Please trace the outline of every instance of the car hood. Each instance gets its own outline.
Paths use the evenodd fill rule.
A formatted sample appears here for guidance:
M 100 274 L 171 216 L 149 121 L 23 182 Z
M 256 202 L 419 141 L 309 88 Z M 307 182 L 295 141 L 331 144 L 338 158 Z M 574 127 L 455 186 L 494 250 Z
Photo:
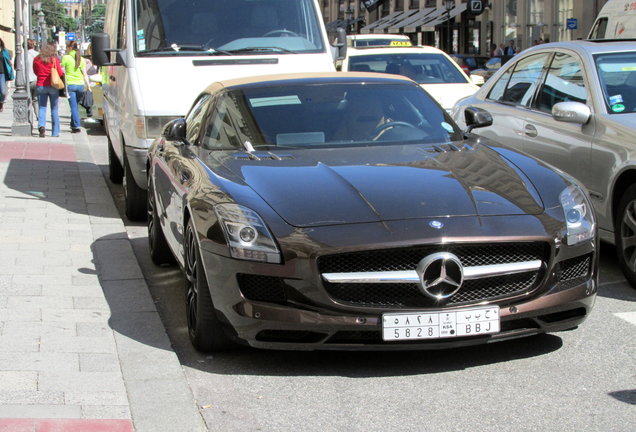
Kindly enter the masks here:
M 419 84 L 425 90 L 446 110 L 451 110 L 457 101 L 467 96 L 474 94 L 480 87 L 470 83 L 458 83 L 454 84 Z
M 518 169 L 502 156 L 486 146 L 479 144 L 473 147 L 419 145 L 401 146 L 376 146 L 364 148 L 293 150 L 286 152 L 256 153 L 257 159 L 248 159 L 245 153 L 226 156 L 222 164 L 236 176 L 234 180 L 248 185 L 291 226 L 302 227 L 355 223 L 363 223 L 420 218 L 437 218 L 453 216 L 474 216 L 539 214 L 543 212 L 543 204 L 534 186 Z

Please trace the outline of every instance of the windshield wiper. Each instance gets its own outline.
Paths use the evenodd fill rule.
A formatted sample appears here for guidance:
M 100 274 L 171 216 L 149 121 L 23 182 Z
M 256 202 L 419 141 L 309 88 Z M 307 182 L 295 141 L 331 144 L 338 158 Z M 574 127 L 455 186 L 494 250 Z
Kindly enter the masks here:
M 245 48 L 235 49 L 225 51 L 232 54 L 251 53 L 256 53 L 263 52 L 261 53 L 276 52 L 294 54 L 298 52 L 289 50 L 284 48 L 278 47 L 247 47 Z

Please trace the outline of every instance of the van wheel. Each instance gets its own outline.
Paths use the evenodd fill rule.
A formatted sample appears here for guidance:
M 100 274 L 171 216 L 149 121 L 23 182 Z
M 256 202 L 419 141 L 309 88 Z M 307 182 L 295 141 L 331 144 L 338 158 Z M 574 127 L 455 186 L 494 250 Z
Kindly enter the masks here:
M 121 184 L 123 179 L 123 168 L 113 148 L 110 138 L 108 138 L 108 151 L 109 173 L 109 177 L 112 183 Z
M 147 209 L 147 221 L 150 256 L 153 263 L 159 266 L 165 266 L 174 264 L 175 260 L 169 247 L 160 223 L 156 206 L 155 194 L 152 185 L 152 181 L 149 177 L 148 184 L 148 189 L 147 194 L 148 198 Z
M 125 205 L 125 213 L 128 219 L 132 221 L 144 221 L 147 215 L 146 205 L 147 203 L 147 192 L 136 184 L 135 180 L 131 172 L 130 166 L 127 157 L 124 157 L 124 166 L 123 185 Z
M 636 287 L 636 185 L 631 185 L 624 193 L 619 204 L 614 226 L 616 249 L 618 257 L 618 264 L 626 278 L 635 289 Z
M 211 352 L 227 350 L 233 346 L 232 342 L 224 333 L 221 322 L 217 318 L 211 297 L 210 290 L 202 263 L 194 226 L 191 219 L 187 224 L 185 239 L 185 252 L 184 261 L 186 313 L 189 337 L 194 348 L 201 352 Z

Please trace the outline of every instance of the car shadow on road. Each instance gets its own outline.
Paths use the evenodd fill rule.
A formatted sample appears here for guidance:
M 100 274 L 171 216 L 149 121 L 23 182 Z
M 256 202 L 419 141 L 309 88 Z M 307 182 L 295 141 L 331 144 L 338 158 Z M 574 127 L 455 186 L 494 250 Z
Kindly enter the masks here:
M 616 250 L 614 246 L 604 242 L 600 242 L 600 277 L 598 295 L 603 297 L 627 301 L 636 301 L 636 289 L 630 285 L 623 275 L 617 263 Z

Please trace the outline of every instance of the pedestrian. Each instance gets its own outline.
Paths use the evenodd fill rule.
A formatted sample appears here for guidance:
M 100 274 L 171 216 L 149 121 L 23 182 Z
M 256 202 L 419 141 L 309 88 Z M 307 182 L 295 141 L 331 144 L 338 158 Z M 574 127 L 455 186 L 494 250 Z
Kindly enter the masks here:
M 33 62 L 35 58 L 39 53 L 35 49 L 35 41 L 32 39 L 27 39 L 27 67 L 29 82 L 29 87 L 33 108 L 34 113 L 37 117 L 38 113 L 37 106 L 37 97 L 36 93 L 37 81 L 37 77 L 33 70 Z
M 14 79 L 14 74 L 13 69 L 11 65 L 11 55 L 9 51 L 5 48 L 5 45 L 2 39 L 0 39 L 0 112 L 2 112 L 7 92 L 7 82 Z
M 37 77 L 37 84 L 36 91 L 38 99 L 38 129 L 40 137 L 45 137 L 46 115 L 48 99 L 51 103 L 51 112 L 52 134 L 53 138 L 59 136 L 60 131 L 59 116 L 58 112 L 59 90 L 51 85 L 51 70 L 55 67 L 60 77 L 64 76 L 64 72 L 57 57 L 57 47 L 55 43 L 47 43 L 33 61 L 33 70 Z
M 499 57 L 503 56 L 503 50 L 494 43 L 491 46 L 491 57 Z
M 62 66 L 65 72 L 69 103 L 71 111 L 71 132 L 76 133 L 81 131 L 80 127 L 81 123 L 79 112 L 79 103 L 83 97 L 85 91 L 91 91 L 90 84 L 86 70 L 86 61 L 82 56 L 77 42 L 73 41 L 68 48 L 69 49 L 62 59 Z
M 510 57 L 515 55 L 516 53 L 515 43 L 514 40 L 510 39 L 509 44 L 506 48 L 504 54 L 505 55 Z

